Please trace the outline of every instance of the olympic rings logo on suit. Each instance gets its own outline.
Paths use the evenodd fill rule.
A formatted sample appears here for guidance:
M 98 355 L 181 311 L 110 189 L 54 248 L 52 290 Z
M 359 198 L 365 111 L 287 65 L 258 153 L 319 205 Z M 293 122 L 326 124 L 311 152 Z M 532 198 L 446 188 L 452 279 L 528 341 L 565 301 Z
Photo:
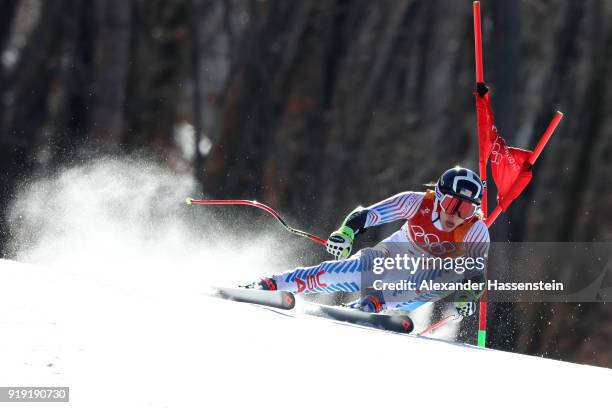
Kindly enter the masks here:
M 415 243 L 425 248 L 433 255 L 441 255 L 451 253 L 457 250 L 455 244 L 449 241 L 441 241 L 438 235 L 431 233 L 426 233 L 422 227 L 417 225 L 411 225 L 410 227 L 412 236 Z

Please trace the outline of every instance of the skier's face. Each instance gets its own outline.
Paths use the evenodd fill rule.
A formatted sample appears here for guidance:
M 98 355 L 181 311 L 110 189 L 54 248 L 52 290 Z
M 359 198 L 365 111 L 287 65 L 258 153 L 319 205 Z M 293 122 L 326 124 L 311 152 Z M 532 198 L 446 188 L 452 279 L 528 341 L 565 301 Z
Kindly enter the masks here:
M 452 231 L 461 225 L 465 221 L 456 214 L 450 215 L 441 210 L 440 215 L 440 222 L 441 226 L 444 231 Z

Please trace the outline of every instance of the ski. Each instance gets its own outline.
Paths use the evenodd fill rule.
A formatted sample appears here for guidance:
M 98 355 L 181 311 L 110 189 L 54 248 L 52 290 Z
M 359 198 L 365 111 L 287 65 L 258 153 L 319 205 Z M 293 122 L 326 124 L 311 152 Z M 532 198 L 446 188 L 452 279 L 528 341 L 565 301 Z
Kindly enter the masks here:
M 292 293 L 285 291 L 264 291 L 252 289 L 236 288 L 216 287 L 216 295 L 223 298 L 235 301 L 248 303 L 288 310 L 292 309 L 295 305 L 295 299 Z
M 308 305 L 302 310 L 309 315 L 311 315 L 373 328 L 407 334 L 413 331 L 414 325 L 411 319 L 405 315 L 390 315 L 369 313 L 343 306 L 330 306 L 317 304 L 309 302 L 304 302 Z M 252 289 L 236 288 L 216 287 L 216 294 L 217 296 L 230 300 L 287 310 L 293 309 L 295 305 L 295 298 L 292 293 L 285 291 L 264 291 Z
M 329 318 L 339 321 L 377 328 L 384 330 L 407 334 L 412 332 L 414 325 L 410 317 L 403 315 L 392 315 L 369 313 L 362 311 L 341 306 L 333 306 L 319 305 L 311 304 L 316 307 L 306 308 L 306 313 L 317 316 Z

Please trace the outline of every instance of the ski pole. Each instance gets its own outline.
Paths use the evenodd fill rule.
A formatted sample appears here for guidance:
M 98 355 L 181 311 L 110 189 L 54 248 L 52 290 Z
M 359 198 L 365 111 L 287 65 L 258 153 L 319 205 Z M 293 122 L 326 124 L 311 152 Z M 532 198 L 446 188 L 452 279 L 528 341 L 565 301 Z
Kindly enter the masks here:
M 451 321 L 455 321 L 460 322 L 463 318 L 464 317 L 458 314 L 453 314 L 455 315 L 449 315 L 445 317 L 441 320 L 439 322 L 435 323 L 417 334 L 417 336 L 421 336 L 431 332 L 444 325 Z
M 307 238 L 319 244 L 325 246 L 327 241 L 317 236 L 294 228 L 290 226 L 285 222 L 277 211 L 266 205 L 253 200 L 198 200 L 188 197 L 184 201 L 189 205 L 243 205 L 255 207 L 261 209 L 276 218 L 286 230 L 293 234 Z

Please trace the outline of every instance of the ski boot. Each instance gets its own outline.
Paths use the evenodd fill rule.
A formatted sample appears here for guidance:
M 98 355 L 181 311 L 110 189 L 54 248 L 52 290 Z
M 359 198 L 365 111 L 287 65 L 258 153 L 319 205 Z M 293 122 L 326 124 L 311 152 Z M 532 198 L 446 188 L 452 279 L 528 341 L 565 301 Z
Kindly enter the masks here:
M 263 278 L 259 280 L 244 286 L 244 288 L 250 289 L 263 290 L 272 291 L 276 291 L 277 289 L 276 281 L 272 278 Z
M 366 291 L 363 297 L 357 300 L 346 305 L 348 307 L 360 310 L 369 313 L 379 313 L 385 309 L 385 304 L 384 299 L 380 291 Z

